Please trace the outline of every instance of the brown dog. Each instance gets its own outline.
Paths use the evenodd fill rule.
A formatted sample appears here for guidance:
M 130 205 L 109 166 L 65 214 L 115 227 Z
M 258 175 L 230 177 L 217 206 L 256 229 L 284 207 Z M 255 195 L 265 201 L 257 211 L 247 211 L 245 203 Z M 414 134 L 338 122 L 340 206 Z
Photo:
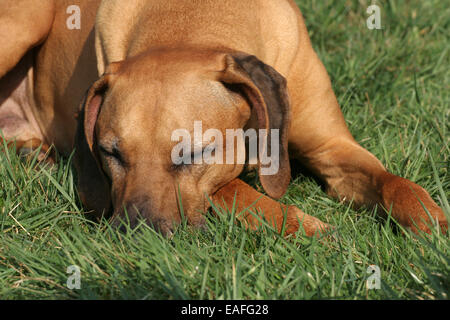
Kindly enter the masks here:
M 7 40 L 0 48 L 0 126 L 7 140 L 15 139 L 21 143 L 38 140 L 55 146 L 62 153 L 70 153 L 75 143 L 76 151 L 75 163 L 79 179 L 79 192 L 86 208 L 97 213 L 112 212 L 115 217 L 123 217 L 125 208 L 134 224 L 139 214 L 164 233 L 170 233 L 174 224 L 180 221 L 180 208 L 192 225 L 203 225 L 205 211 L 210 205 L 206 196 L 211 196 L 214 202 L 232 207 L 235 200 L 238 213 L 256 202 L 255 207 L 263 210 L 266 219 L 280 230 L 284 222 L 288 233 L 294 233 L 302 222 L 308 236 L 327 228 L 325 224 L 293 207 L 280 206 L 275 200 L 263 196 L 238 179 L 244 168 L 244 164 L 208 164 L 174 165 L 170 155 L 176 143 L 171 138 L 171 133 L 183 127 L 192 133 L 195 121 L 201 121 L 204 130 L 215 129 L 225 134 L 227 129 L 250 128 L 279 130 L 279 171 L 272 175 L 260 175 L 261 183 L 269 197 L 280 198 L 290 182 L 289 158 L 296 159 L 324 181 L 331 196 L 353 202 L 357 205 L 378 205 L 392 211 L 392 216 L 404 226 L 429 232 L 430 220 L 422 204 L 443 228 L 448 227 L 445 215 L 422 187 L 389 173 L 373 155 L 358 145 L 347 128 L 326 71 L 313 50 L 300 12 L 293 0 L 211 0 L 189 1 L 167 0 L 106 0 L 41 0 L 37 6 L 34 0 L 0 0 L 0 7 L 9 9 L 0 11 L 0 37 Z M 72 4 L 80 7 L 81 29 L 67 28 L 68 9 Z M 248 212 L 242 219 L 253 228 L 261 224 L 257 217 Z M 77 124 L 74 116 L 86 89 Z

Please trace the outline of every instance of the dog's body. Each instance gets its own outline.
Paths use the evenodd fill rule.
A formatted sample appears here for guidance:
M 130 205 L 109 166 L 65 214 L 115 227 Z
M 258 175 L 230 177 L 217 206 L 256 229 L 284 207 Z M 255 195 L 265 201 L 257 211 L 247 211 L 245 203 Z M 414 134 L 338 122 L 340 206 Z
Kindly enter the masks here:
M 46 0 L 37 8 L 28 6 L 29 0 L 0 0 L 0 5 L 10 5 L 10 12 L 0 14 L 0 33 L 22 35 L 21 41 L 10 40 L 0 51 L 0 126 L 7 140 L 16 139 L 21 143 L 41 141 L 46 144 L 54 144 L 62 153 L 70 153 L 75 142 L 80 194 L 86 207 L 99 213 L 111 209 L 120 216 L 124 205 L 131 212 L 134 208 L 164 232 L 170 232 L 173 223 L 180 220 L 180 197 L 189 222 L 201 226 L 205 209 L 209 206 L 204 195 L 212 196 L 218 204 L 223 200 L 231 207 L 236 194 L 238 210 L 246 208 L 261 195 L 236 178 L 243 170 L 243 165 L 196 166 L 175 170 L 170 161 L 171 133 L 178 128 L 192 129 L 194 121 L 201 120 L 206 128 L 215 128 L 223 132 L 228 128 L 280 128 L 280 170 L 275 176 L 260 176 L 263 187 L 270 196 L 277 198 L 284 193 L 290 178 L 289 157 L 300 161 L 324 182 L 330 195 L 362 205 L 379 205 L 392 210 L 393 217 L 406 227 L 428 231 L 429 218 L 422 206 L 422 202 L 442 227 L 448 226 L 444 214 L 424 189 L 407 180 L 388 173 L 375 157 L 356 143 L 347 128 L 326 72 L 312 48 L 301 13 L 292 0 L 232 0 L 226 1 L 208 0 L 192 1 L 162 0 L 107 1 Z M 291 206 L 288 211 L 288 232 L 296 232 L 299 217 L 309 235 L 327 226 Z M 280 228 L 283 221 L 283 211 L 275 201 L 266 197 L 259 202 L 266 214 Z M 74 4 L 81 8 L 81 30 L 70 30 L 66 25 L 68 7 Z M 78 123 L 73 117 L 87 88 Z M 27 21 L 26 10 L 33 10 L 33 22 Z M 10 16 L 22 17 L 11 21 Z M 39 44 L 39 49 L 29 50 Z M 259 224 L 250 220 L 252 226 Z

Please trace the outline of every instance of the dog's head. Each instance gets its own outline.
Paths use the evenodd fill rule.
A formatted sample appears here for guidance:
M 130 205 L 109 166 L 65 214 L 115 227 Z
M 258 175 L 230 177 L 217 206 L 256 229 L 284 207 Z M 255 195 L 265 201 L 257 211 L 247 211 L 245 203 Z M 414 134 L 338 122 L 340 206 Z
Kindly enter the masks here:
M 237 129 L 257 129 L 249 132 L 257 134 L 257 140 L 251 151 L 257 151 L 260 182 L 269 196 L 277 198 L 283 195 L 289 183 L 290 173 L 287 146 L 287 140 L 290 118 L 289 101 L 285 79 L 276 71 L 253 56 L 242 53 L 224 53 L 208 51 L 156 50 L 121 62 L 112 63 L 102 77 L 91 86 L 81 106 L 75 142 L 75 164 L 78 175 L 78 187 L 82 202 L 88 210 L 93 210 L 96 214 L 111 213 L 117 218 L 124 218 L 126 211 L 132 225 L 141 217 L 164 233 L 170 233 L 173 225 L 181 220 L 181 210 L 191 224 L 199 225 L 203 224 L 203 214 L 209 205 L 207 197 L 238 176 L 245 166 L 241 156 L 250 153 Z M 270 158 L 270 162 L 260 160 L 263 153 Z

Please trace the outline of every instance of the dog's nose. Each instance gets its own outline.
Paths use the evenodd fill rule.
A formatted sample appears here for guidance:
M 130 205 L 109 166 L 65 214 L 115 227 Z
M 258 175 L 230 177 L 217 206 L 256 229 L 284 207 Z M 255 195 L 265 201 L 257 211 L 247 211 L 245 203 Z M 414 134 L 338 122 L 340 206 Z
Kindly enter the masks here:
M 174 226 L 173 222 L 165 218 L 162 214 L 158 214 L 154 209 L 153 211 L 148 200 L 142 199 L 133 201 L 127 202 L 120 211 L 116 212 L 113 216 L 111 223 L 114 227 L 117 227 L 120 231 L 125 232 L 130 229 L 134 229 L 142 223 L 144 223 L 152 227 L 166 237 L 172 237 Z

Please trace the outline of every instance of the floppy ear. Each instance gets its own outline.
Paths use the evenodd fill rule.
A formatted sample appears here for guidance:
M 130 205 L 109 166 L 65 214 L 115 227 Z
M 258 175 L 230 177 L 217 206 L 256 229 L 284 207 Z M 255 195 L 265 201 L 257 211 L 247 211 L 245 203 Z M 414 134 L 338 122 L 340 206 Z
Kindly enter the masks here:
M 75 148 L 74 163 L 77 172 L 78 180 L 78 192 L 86 210 L 92 211 L 95 216 L 99 217 L 103 214 L 108 214 L 111 208 L 110 182 L 103 172 L 96 147 L 95 136 L 95 127 L 102 103 L 110 81 L 110 74 L 108 71 L 104 75 L 91 86 L 84 98 L 77 117 L 78 122 L 74 144 Z
M 267 134 L 263 137 L 258 137 L 263 140 L 263 145 L 266 149 L 266 154 L 271 156 L 273 161 L 279 160 L 279 171 L 272 175 L 263 175 L 261 170 L 265 167 L 260 160 L 258 165 L 259 177 L 262 185 L 267 194 L 273 198 L 280 198 L 285 193 L 290 181 L 290 166 L 288 152 L 288 134 L 290 122 L 290 104 L 287 89 L 286 79 L 273 68 L 265 64 L 256 57 L 243 53 L 225 55 L 225 69 L 220 77 L 221 82 L 237 87 L 240 92 L 248 101 L 252 110 L 256 115 L 259 129 L 267 129 Z M 279 147 L 279 155 L 272 154 L 271 138 L 272 134 L 272 129 L 279 129 L 279 135 L 278 143 Z

